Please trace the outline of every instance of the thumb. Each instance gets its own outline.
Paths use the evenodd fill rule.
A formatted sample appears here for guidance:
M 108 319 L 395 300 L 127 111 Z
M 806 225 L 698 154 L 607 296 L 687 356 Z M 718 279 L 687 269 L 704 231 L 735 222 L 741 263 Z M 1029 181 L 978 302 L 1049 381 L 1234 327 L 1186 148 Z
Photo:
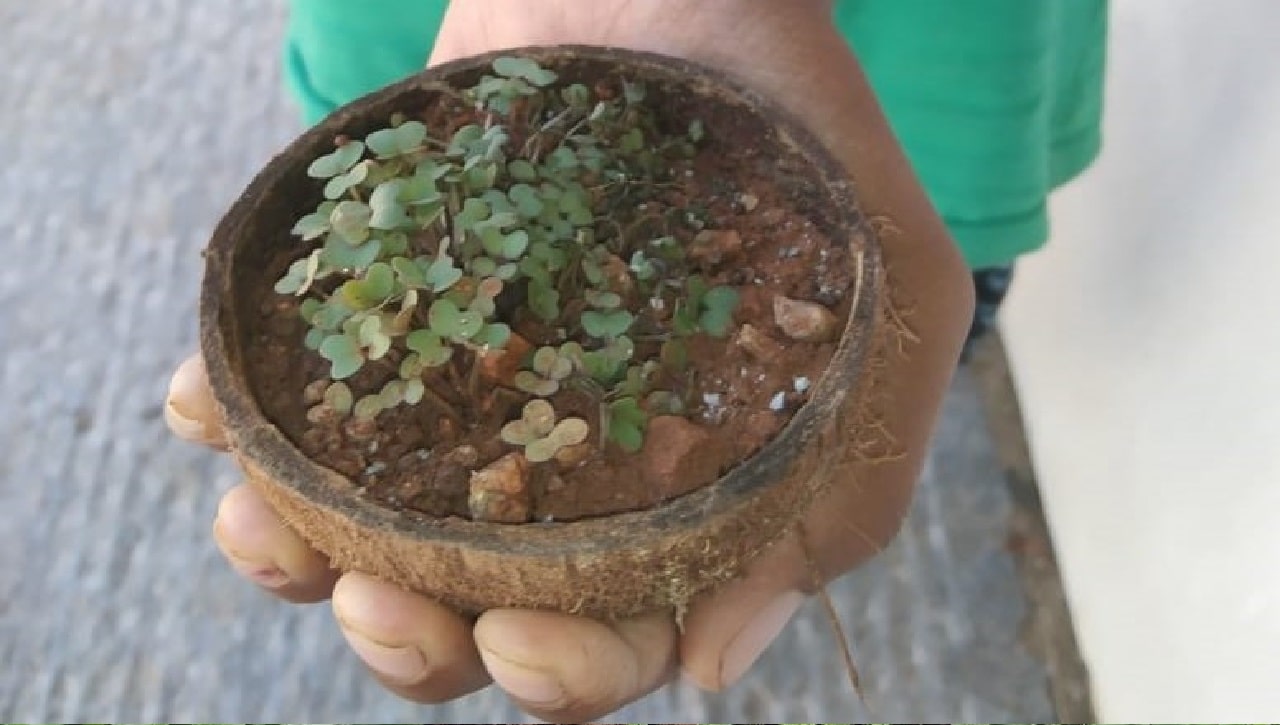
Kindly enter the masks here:
M 217 409 L 209 384 L 204 362 L 201 356 L 193 355 L 181 363 L 172 376 L 164 409 L 165 420 L 172 432 L 180 438 L 222 450 L 227 448 L 225 435 L 218 417 Z
M 796 542 L 785 540 L 778 544 L 741 579 L 726 585 L 693 605 L 685 619 L 685 630 L 680 642 L 680 657 L 685 677 L 704 690 L 721 691 L 740 679 L 781 632 L 806 598 L 795 575 L 803 566 L 803 554 Z

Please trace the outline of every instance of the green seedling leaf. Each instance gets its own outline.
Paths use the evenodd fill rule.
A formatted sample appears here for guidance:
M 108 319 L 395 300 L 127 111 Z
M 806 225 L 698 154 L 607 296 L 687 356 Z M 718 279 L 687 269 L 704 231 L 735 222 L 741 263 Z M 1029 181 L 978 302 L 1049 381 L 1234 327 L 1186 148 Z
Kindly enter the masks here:
M 357 271 L 365 269 L 377 259 L 382 250 L 382 242 L 377 239 L 371 239 L 358 246 L 353 246 L 335 233 L 326 238 L 321 258 L 324 263 L 333 268 L 351 271 Z
M 586 85 L 580 83 L 576 83 L 566 87 L 561 90 L 561 96 L 565 103 L 574 108 L 581 109 L 589 108 L 591 104 L 591 94 Z
M 310 324 L 318 311 L 322 308 L 323 304 L 321 301 L 313 298 L 308 298 L 301 301 L 298 308 L 301 319 Z
M 544 209 L 544 203 L 537 189 L 526 183 L 517 183 L 508 190 L 507 195 L 518 213 L 526 219 L 534 219 L 539 217 Z
M 365 142 L 369 149 L 381 159 L 386 159 L 405 154 L 415 150 L 422 146 L 427 136 L 427 130 L 424 124 L 418 121 L 407 121 L 395 127 L 376 131 L 366 137 Z
M 389 351 L 391 344 L 391 339 L 382 328 L 381 318 L 374 316 L 370 316 L 361 323 L 358 333 L 359 342 L 364 351 L 365 357 L 370 360 L 381 359 Z
M 447 156 L 464 157 L 472 145 L 481 140 L 484 134 L 484 129 L 478 124 L 469 124 L 460 128 L 455 132 L 448 145 L 446 151 Z
M 566 418 L 558 423 L 548 435 L 547 438 L 557 443 L 559 448 L 577 445 L 584 442 L 588 437 L 590 429 L 586 421 L 579 418 Z
M 395 290 L 395 274 L 389 263 L 377 262 L 369 266 L 363 278 L 350 280 L 344 283 L 338 290 L 344 302 L 356 310 L 365 310 L 377 307 L 385 303 Z
M 353 394 L 349 387 L 344 383 L 340 381 L 334 381 L 326 389 L 323 395 L 324 402 L 327 406 L 340 414 L 345 415 L 351 411 L 354 399 Z
M 559 353 L 555 348 L 545 346 L 536 350 L 530 363 L 533 370 L 545 377 L 551 377 L 550 373 L 553 366 L 559 358 Z
M 491 275 L 505 282 L 515 279 L 519 272 L 519 266 L 515 263 L 506 263 L 498 266 Z
M 318 350 L 323 341 L 327 335 L 327 331 L 314 327 L 309 329 L 304 338 L 304 346 L 308 349 L 314 351 Z
M 488 257 L 481 256 L 471 260 L 469 264 L 469 270 L 472 275 L 476 277 L 488 277 L 494 275 L 498 266 L 494 260 Z
M 682 299 L 676 301 L 671 323 L 673 333 L 684 338 L 696 334 L 699 329 L 699 318 L 695 315 L 689 302 Z
M 363 397 L 355 403 L 352 413 L 357 418 L 363 420 L 371 420 L 377 417 L 384 409 L 384 402 L 379 394 L 371 394 Z
M 648 281 L 654 279 L 657 275 L 658 270 L 654 262 L 646 257 L 642 251 L 637 250 L 633 254 L 629 264 L 629 269 L 636 278 L 641 281 Z
M 481 199 L 472 197 L 466 200 L 461 211 L 453 219 L 455 227 L 462 230 L 474 230 L 478 224 L 490 218 L 491 210 L 488 204 Z
M 363 242 L 369 238 L 369 224 L 373 211 L 368 205 L 358 201 L 344 200 L 336 205 L 330 216 L 330 224 L 333 232 L 350 244 L 357 245 Z
M 450 162 L 434 158 L 428 158 L 419 162 L 415 167 L 414 176 L 431 180 L 433 182 L 437 181 L 456 170 L 456 167 Z
M 607 437 L 629 452 L 638 452 L 643 445 L 643 434 L 648 421 L 647 416 L 634 398 L 626 397 L 610 403 L 607 409 L 608 414 L 606 418 L 608 422 Z
M 361 184 L 368 178 L 370 171 L 370 166 L 373 162 L 365 160 L 359 163 L 346 172 L 333 177 L 325 186 L 323 193 L 326 199 L 335 200 L 346 194 L 348 190 Z
M 344 324 L 353 314 L 354 310 L 337 298 L 329 298 L 321 307 L 317 309 L 310 322 L 311 326 L 330 332 L 340 330 Z
M 694 119 L 689 124 L 687 132 L 688 139 L 695 144 L 701 142 L 705 137 L 705 127 L 703 122 L 699 119 Z
M 389 230 L 413 226 L 413 221 L 408 215 L 400 199 L 405 184 L 402 179 L 392 179 L 379 184 L 371 193 L 368 204 L 372 211 L 369 226 L 375 229 Z
M 593 307 L 602 310 L 612 310 L 618 308 L 622 303 L 622 299 L 618 294 L 611 292 L 589 289 L 584 292 L 584 300 Z
M 703 310 L 699 318 L 699 326 L 706 332 L 715 337 L 722 337 L 726 336 L 732 324 L 734 309 L 739 299 L 739 294 L 734 288 L 725 286 L 718 286 L 707 291 L 702 298 Z
M 422 361 L 421 355 L 415 352 L 411 352 L 404 357 L 400 364 L 398 372 L 400 378 L 407 380 L 419 378 L 425 371 L 427 366 Z
M 491 349 L 501 349 L 505 347 L 511 336 L 511 329 L 506 323 L 488 323 L 472 339 L 472 343 Z
M 446 254 L 442 254 L 433 260 L 425 270 L 425 278 L 433 293 L 438 294 L 452 288 L 463 276 L 462 271 L 454 266 L 454 261 L 452 257 Z
M 327 201 L 320 204 L 315 211 L 301 218 L 294 226 L 291 231 L 293 235 L 298 236 L 307 241 L 317 238 L 326 233 L 330 230 L 330 217 L 337 204 L 331 201 Z
M 409 405 L 416 405 L 425 397 L 425 384 L 419 377 L 414 379 L 406 380 L 403 395 L 403 401 Z
M 349 141 L 331 153 L 317 159 L 310 164 L 307 170 L 308 176 L 319 179 L 327 179 L 346 172 L 359 161 L 365 150 L 364 144 L 358 141 Z
M 646 96 L 646 90 L 643 84 L 623 80 L 624 98 L 628 105 L 637 105 L 643 102 Z
M 609 312 L 593 311 L 585 311 L 581 317 L 581 323 L 584 330 L 590 336 L 602 339 L 615 338 L 625 334 L 630 327 L 634 319 L 633 315 L 625 310 L 614 310 Z
M 511 260 L 519 259 L 527 249 L 529 244 L 529 235 L 524 229 L 518 229 L 503 236 L 501 244 L 501 253 L 504 258 Z
M 536 373 L 528 371 L 518 371 L 513 378 L 513 383 L 515 387 L 530 394 L 545 397 L 555 394 L 559 389 L 559 382 L 541 376 Z
M 524 159 L 517 159 L 508 163 L 507 167 L 508 173 L 512 179 L 518 182 L 531 183 L 536 182 L 539 177 L 536 167 L 530 162 Z
M 497 164 L 489 161 L 483 161 L 467 169 L 464 176 L 466 185 L 473 193 L 479 193 L 493 188 L 497 180 L 498 168 Z
M 306 257 L 293 262 L 284 277 L 277 281 L 273 289 L 278 293 L 302 295 L 306 293 L 317 277 L 320 270 L 321 260 L 321 250 L 315 250 Z
M 357 341 L 343 334 L 332 334 L 325 338 L 319 347 L 318 352 L 331 363 L 330 378 L 334 380 L 339 380 L 347 378 L 357 372 L 363 364 L 364 359 Z
M 453 352 L 452 346 L 444 343 L 440 335 L 434 331 L 425 329 L 412 331 L 406 337 L 405 346 L 419 356 L 418 364 L 427 367 L 438 367 L 448 362 Z
M 549 435 L 555 424 L 555 411 L 550 402 L 540 399 L 535 399 L 526 403 L 522 410 L 522 418 L 539 437 Z
M 559 292 L 531 275 L 531 280 L 528 293 L 528 304 L 531 311 L 546 322 L 554 322 L 560 316 L 559 301 Z
M 403 257 L 394 257 L 390 263 L 398 278 L 401 285 L 410 290 L 424 289 L 430 286 L 426 272 L 423 268 L 413 261 Z
M 385 254 L 385 257 L 395 257 L 404 255 L 407 252 L 409 243 L 408 237 L 403 231 L 385 231 L 372 237 L 382 243 L 382 250 Z
M 561 447 L 560 443 L 549 437 L 539 439 L 529 444 L 525 448 L 525 458 L 532 463 L 536 463 L 548 461 L 552 459 Z
M 436 186 L 436 180 L 428 176 L 416 175 L 408 179 L 401 179 L 397 201 L 405 205 L 414 206 L 437 203 L 443 201 L 443 196 Z
M 539 435 L 535 433 L 527 422 L 522 419 L 520 420 L 511 421 L 504 425 L 500 432 L 500 438 L 505 442 L 512 445 L 525 446 L 539 439 Z
M 618 147 L 621 152 L 630 154 L 641 150 L 645 144 L 645 138 L 642 130 L 638 128 L 632 128 L 619 139 Z
M 406 384 L 404 380 L 394 379 L 386 383 L 378 394 L 384 409 L 390 409 L 404 402 L 404 396 L 406 388 Z
M 443 337 L 449 337 L 459 341 L 469 340 L 479 332 L 484 325 L 484 316 L 478 312 L 470 310 L 466 311 L 461 311 L 455 303 L 447 299 L 436 299 L 429 310 L 429 317 L 431 329 Z
M 492 66 L 495 73 L 508 78 L 520 78 L 527 81 L 535 86 L 541 87 L 553 84 L 558 77 L 555 72 L 543 68 L 536 62 L 531 59 L 511 56 L 503 56 L 494 60 Z

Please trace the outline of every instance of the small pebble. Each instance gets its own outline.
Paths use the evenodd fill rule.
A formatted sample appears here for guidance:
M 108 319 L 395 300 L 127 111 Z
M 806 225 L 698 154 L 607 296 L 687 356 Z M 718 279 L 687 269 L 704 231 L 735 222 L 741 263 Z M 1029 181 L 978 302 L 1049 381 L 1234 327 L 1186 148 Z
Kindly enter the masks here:
M 786 396 L 785 392 L 779 392 L 774 395 L 770 401 L 769 406 L 770 409 L 776 412 L 780 412 L 784 410 L 786 406 Z
M 807 377 L 798 377 L 793 380 L 793 389 L 798 393 L 805 393 L 809 388 L 811 383 Z

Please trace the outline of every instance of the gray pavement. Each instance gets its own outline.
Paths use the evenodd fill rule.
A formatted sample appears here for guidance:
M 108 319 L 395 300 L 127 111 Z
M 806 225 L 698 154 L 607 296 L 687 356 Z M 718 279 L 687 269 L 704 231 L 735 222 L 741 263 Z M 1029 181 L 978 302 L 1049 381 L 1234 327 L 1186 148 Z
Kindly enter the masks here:
M 300 128 L 280 86 L 277 64 L 284 5 L 262 0 L 0 0 L 0 410 L 0 532 L 0 718 L 8 722 L 521 721 L 499 692 L 487 691 L 438 708 L 404 704 L 377 688 L 345 648 L 326 607 L 280 605 L 235 578 L 220 560 L 207 533 L 218 497 L 236 478 L 228 462 L 169 438 L 159 408 L 170 368 L 194 347 L 199 251 L 220 214 L 258 167 Z M 919 499 L 903 534 L 879 560 L 831 588 L 854 643 L 873 711 L 870 716 L 850 693 L 830 630 L 817 603 L 810 603 L 745 682 L 721 696 L 674 685 L 615 715 L 626 721 L 802 721 L 859 719 L 987 722 L 1052 720 L 1046 670 L 1018 642 L 1026 604 L 1005 540 L 1011 503 L 985 426 L 975 382 L 963 371 L 952 391 Z

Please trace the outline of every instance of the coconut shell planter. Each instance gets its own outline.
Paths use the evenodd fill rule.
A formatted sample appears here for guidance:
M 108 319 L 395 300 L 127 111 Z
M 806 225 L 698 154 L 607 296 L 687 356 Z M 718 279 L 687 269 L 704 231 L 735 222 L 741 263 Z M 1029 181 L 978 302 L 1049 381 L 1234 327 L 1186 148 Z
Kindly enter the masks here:
M 717 72 L 663 56 L 604 48 L 525 48 L 441 65 L 358 100 L 303 134 L 263 169 L 217 227 L 207 251 L 200 312 L 202 349 L 236 460 L 283 519 L 341 569 L 368 572 L 471 613 L 497 607 L 542 608 L 615 619 L 663 607 L 681 611 L 691 597 L 730 578 L 792 528 L 849 457 L 879 323 L 883 276 L 876 237 L 860 213 L 844 170 L 790 115 Z

